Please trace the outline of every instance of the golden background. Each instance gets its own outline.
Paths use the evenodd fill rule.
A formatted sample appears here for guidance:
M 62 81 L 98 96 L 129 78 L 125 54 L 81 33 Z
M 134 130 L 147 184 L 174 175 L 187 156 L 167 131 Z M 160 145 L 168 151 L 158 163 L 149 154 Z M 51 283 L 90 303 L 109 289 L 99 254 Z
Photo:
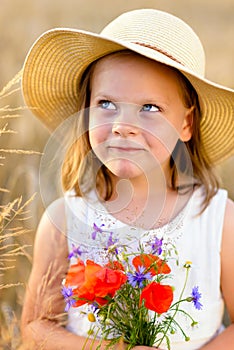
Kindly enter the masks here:
M 193 28 L 200 38 L 204 46 L 206 54 L 206 77 L 220 84 L 234 88 L 234 0 L 118 0 L 114 1 L 96 0 L 0 0 L 0 90 L 7 84 L 22 67 L 26 55 L 30 47 L 39 35 L 49 29 L 56 27 L 71 27 L 98 32 L 110 21 L 119 14 L 128 10 L 140 8 L 154 8 L 164 10 L 176 15 L 184 20 Z M 40 199 L 40 190 L 38 174 L 40 155 L 30 155 L 8 154 L 0 169 L 0 188 L 7 188 L 9 192 L 0 193 L 0 202 L 2 206 L 22 194 L 24 202 L 36 191 L 37 195 L 29 207 L 30 211 L 27 227 L 32 230 L 18 240 L 20 244 L 33 244 L 35 229 L 41 214 L 44 209 Z M 49 134 L 42 124 L 34 118 L 29 111 L 22 109 L 20 113 L 22 117 L 9 120 L 9 127 L 17 132 L 17 134 L 3 134 L 0 138 L 0 149 L 21 149 L 38 151 L 42 152 Z M 6 321 L 6 317 L 14 312 L 19 319 L 25 286 L 0 291 L 0 316 L 0 338 L 1 336 L 1 318 Z M 0 278 L 0 283 L 20 282 L 26 283 L 31 266 L 30 256 L 17 258 L 14 270 Z M 230 196 L 234 199 L 234 158 L 227 161 L 218 168 L 223 180 L 223 184 L 229 191 Z M 24 104 L 20 90 L 6 99 L 0 99 L 1 107 L 8 105 L 13 108 Z M 26 251 L 31 255 L 33 250 L 30 248 Z

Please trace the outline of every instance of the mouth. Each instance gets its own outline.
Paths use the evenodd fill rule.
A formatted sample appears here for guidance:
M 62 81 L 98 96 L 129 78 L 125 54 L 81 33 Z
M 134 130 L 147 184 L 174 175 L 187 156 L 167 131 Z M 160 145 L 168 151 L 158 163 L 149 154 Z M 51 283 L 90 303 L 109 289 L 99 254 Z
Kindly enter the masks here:
M 145 150 L 144 146 L 139 143 L 135 142 L 131 142 L 126 140 L 113 140 L 107 144 L 107 149 L 112 150 L 118 152 L 136 152 L 143 151 Z
M 134 147 L 130 146 L 132 147 L 126 146 L 108 146 L 108 150 L 116 152 L 127 153 L 135 153 L 140 151 L 144 151 L 144 149 L 139 147 Z

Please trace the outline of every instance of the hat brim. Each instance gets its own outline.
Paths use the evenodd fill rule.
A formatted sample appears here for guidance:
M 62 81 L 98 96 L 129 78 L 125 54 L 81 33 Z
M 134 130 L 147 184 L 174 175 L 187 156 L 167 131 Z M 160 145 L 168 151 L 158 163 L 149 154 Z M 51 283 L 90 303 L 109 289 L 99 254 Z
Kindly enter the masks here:
M 83 73 L 92 62 L 108 54 L 118 51 L 128 49 L 149 58 L 180 70 L 191 82 L 198 94 L 202 112 L 201 129 L 202 145 L 211 162 L 216 164 L 234 154 L 234 91 L 214 83 L 198 75 L 166 55 L 151 48 L 132 43 L 108 38 L 101 35 L 85 31 L 59 28 L 51 30 L 43 34 L 35 43 L 29 52 L 25 61 L 22 79 L 22 88 L 25 101 L 34 114 L 52 131 L 65 119 L 77 112 L 78 86 Z

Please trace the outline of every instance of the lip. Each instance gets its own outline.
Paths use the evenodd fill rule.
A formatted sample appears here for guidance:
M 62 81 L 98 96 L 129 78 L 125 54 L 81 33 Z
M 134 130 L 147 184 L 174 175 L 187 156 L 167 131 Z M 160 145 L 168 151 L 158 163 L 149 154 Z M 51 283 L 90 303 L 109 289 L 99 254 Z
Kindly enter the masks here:
M 127 152 L 132 153 L 142 151 L 145 149 L 136 147 L 122 146 L 108 146 L 109 151 L 110 150 L 113 150 L 119 152 Z
M 114 139 L 116 140 L 111 140 L 106 144 L 107 148 L 110 148 L 124 150 L 132 150 L 136 151 L 143 150 L 146 148 L 139 142 L 130 140 Z

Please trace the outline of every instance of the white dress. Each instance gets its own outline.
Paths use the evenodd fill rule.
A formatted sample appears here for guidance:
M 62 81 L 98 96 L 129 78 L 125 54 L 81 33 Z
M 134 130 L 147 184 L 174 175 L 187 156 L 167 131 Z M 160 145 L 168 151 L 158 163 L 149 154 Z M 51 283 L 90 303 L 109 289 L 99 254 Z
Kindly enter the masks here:
M 102 228 L 113 232 L 113 238 L 129 245 L 134 253 L 139 241 L 144 242 L 155 237 L 162 238 L 166 242 L 174 244 L 178 252 L 179 266 L 175 263 L 169 263 L 174 277 L 173 282 L 169 282 L 175 287 L 174 300 L 178 300 L 185 278 L 185 270 L 183 266 L 186 261 L 192 261 L 192 267 L 189 274 L 189 278 L 184 295 L 189 296 L 194 286 L 199 286 L 199 290 L 202 294 L 201 302 L 203 306 L 201 310 L 196 310 L 192 303 L 183 304 L 182 308 L 187 310 L 190 315 L 198 322 L 197 326 L 191 328 L 188 318 L 181 316 L 177 319 L 191 341 L 185 341 L 180 332 L 170 335 L 171 350 L 193 350 L 198 349 L 218 334 L 221 330 L 224 310 L 224 304 L 220 288 L 220 252 L 224 215 L 227 197 L 227 193 L 224 189 L 218 191 L 207 208 L 201 215 L 197 215 L 200 211 L 202 199 L 202 188 L 198 188 L 193 193 L 183 210 L 169 223 L 159 228 L 146 231 L 142 229 L 132 227 L 114 218 L 102 205 L 93 193 L 88 200 L 75 196 L 72 192 L 66 194 L 67 231 L 69 251 L 72 251 L 72 244 L 78 245 L 83 252 L 82 259 L 90 259 L 102 264 L 105 260 L 104 241 L 106 242 L 105 234 L 97 234 L 96 239 L 92 239 L 93 223 Z M 85 311 L 85 306 L 77 308 L 69 308 L 67 329 L 78 335 L 86 336 L 90 326 L 87 316 L 80 311 Z M 167 349 L 166 345 L 160 345 L 160 349 Z

